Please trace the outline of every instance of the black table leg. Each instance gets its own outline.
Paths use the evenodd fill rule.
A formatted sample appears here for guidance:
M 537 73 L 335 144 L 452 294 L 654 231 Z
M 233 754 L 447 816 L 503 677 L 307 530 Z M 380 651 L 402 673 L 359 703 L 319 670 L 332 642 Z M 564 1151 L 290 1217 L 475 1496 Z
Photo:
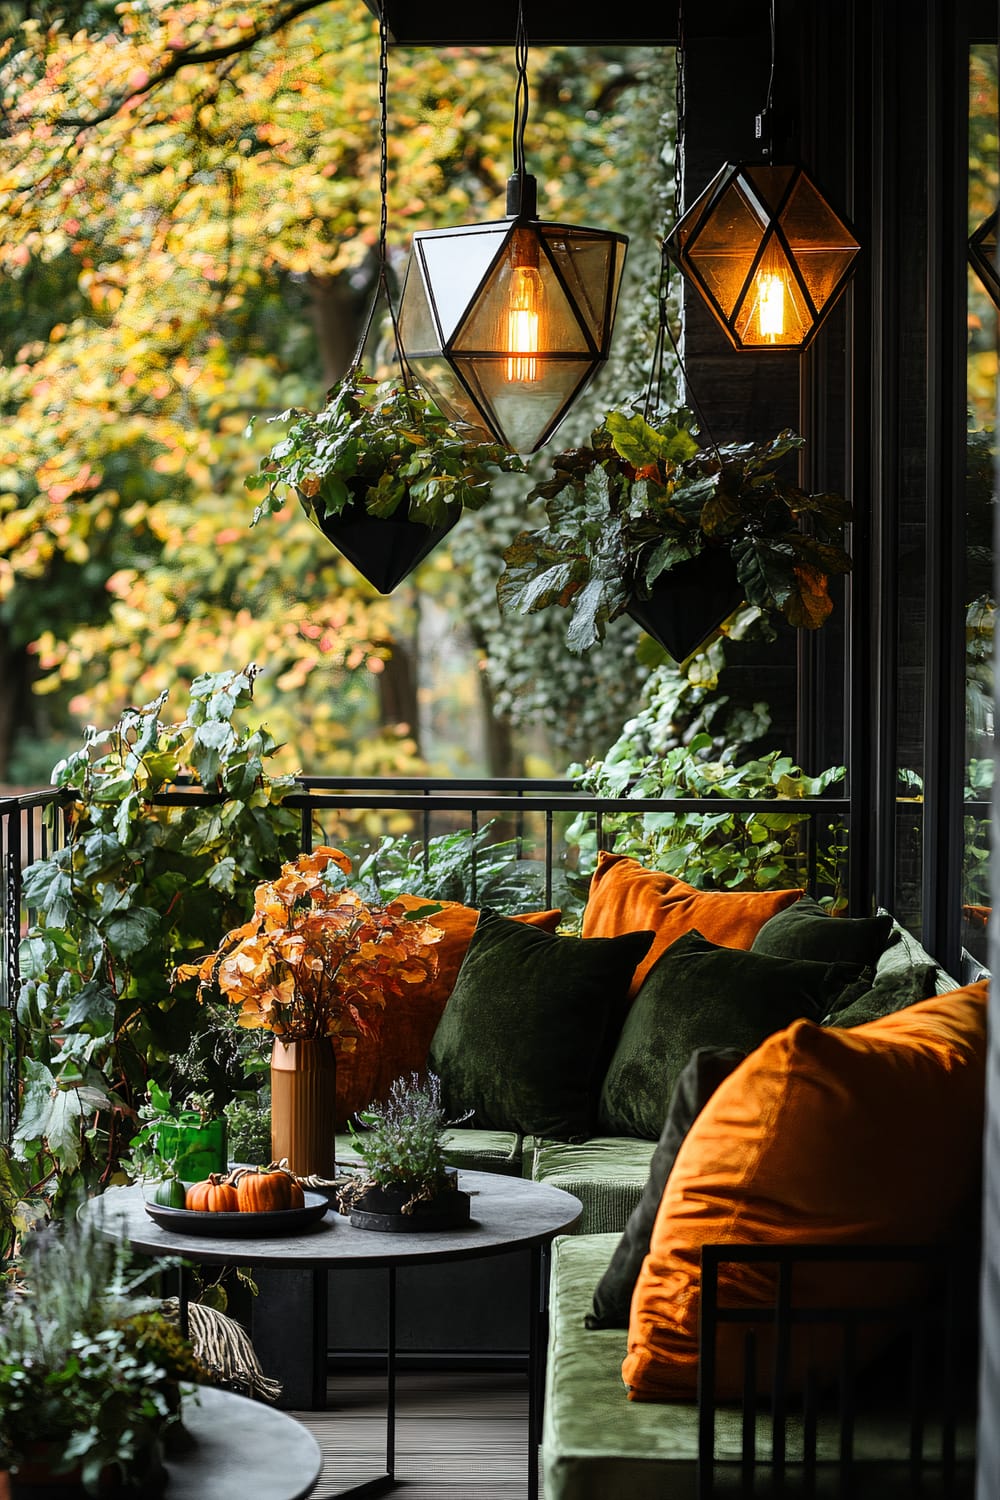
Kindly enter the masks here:
M 387 1476 L 392 1480 L 395 1475 L 395 1431 L 396 1395 L 396 1266 L 390 1266 L 387 1270 L 387 1373 L 386 1469 Z
M 326 1409 L 328 1274 L 327 1268 L 286 1268 L 260 1266 L 253 1269 L 259 1292 L 252 1302 L 252 1340 L 265 1374 L 280 1381 L 283 1389 L 276 1405 L 284 1409 L 320 1411 Z

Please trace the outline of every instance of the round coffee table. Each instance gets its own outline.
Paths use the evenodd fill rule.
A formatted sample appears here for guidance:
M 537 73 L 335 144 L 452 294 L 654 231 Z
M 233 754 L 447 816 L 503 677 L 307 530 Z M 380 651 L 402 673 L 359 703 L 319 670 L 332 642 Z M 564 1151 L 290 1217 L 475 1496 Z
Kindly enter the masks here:
M 320 1448 L 310 1431 L 284 1413 L 237 1395 L 202 1385 L 184 1394 L 182 1411 L 189 1442 L 166 1458 L 166 1481 L 161 1500 L 248 1500 L 247 1453 L 253 1447 L 252 1500 L 303 1500 L 315 1490 L 323 1463 Z M 0 1500 L 10 1500 L 9 1477 L 6 1472 L 0 1473 Z
M 210 1387 L 200 1387 L 183 1401 L 183 1423 L 192 1440 L 191 1446 L 166 1458 L 167 1482 L 163 1500 L 246 1500 L 252 1484 L 253 1500 L 304 1500 L 315 1489 L 322 1467 L 322 1454 L 313 1434 L 287 1414 L 244 1397 Z M 252 1451 L 252 1473 L 248 1475 L 247 1462 Z
M 112 1188 L 86 1205 L 83 1212 L 97 1215 L 107 1234 L 128 1242 L 133 1249 L 155 1257 L 179 1257 L 195 1263 L 245 1265 L 293 1273 L 306 1271 L 310 1277 L 312 1348 L 296 1346 L 297 1358 L 311 1362 L 311 1409 L 322 1409 L 326 1403 L 326 1345 L 328 1272 L 346 1268 L 381 1267 L 387 1271 L 387 1433 L 385 1474 L 355 1489 L 370 1495 L 393 1486 L 395 1461 L 395 1278 L 398 1267 L 491 1257 L 529 1250 L 531 1266 L 529 1293 L 529 1500 L 537 1497 L 537 1461 L 542 1367 L 542 1253 L 556 1235 L 572 1230 L 583 1213 L 579 1199 L 560 1189 L 517 1177 L 461 1171 L 459 1186 L 472 1195 L 470 1223 L 447 1231 L 395 1233 L 355 1228 L 332 1209 L 317 1223 L 292 1235 L 219 1238 L 182 1234 L 160 1228 L 145 1211 L 142 1187 Z

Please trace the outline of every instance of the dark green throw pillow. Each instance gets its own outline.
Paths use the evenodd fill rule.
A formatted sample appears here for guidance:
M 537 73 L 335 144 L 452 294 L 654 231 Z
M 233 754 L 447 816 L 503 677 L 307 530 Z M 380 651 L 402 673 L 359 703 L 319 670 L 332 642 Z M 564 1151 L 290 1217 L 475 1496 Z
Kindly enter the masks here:
M 800 900 L 766 921 L 753 941 L 751 951 L 776 957 L 824 962 L 845 961 L 873 967 L 886 948 L 892 930 L 892 918 L 887 914 L 866 918 L 831 917 L 818 902 L 804 895 Z
M 743 1059 L 744 1051 L 733 1048 L 703 1048 L 696 1051 L 682 1070 L 672 1094 L 665 1123 L 650 1163 L 650 1174 L 639 1202 L 632 1212 L 607 1269 L 593 1295 L 593 1312 L 584 1318 L 587 1328 L 626 1328 L 629 1322 L 630 1304 L 635 1282 L 649 1248 L 650 1236 L 663 1191 L 678 1151 L 688 1131 L 704 1105 L 718 1086 Z
M 932 961 L 928 963 L 916 963 L 900 971 L 877 975 L 874 984 L 847 1004 L 834 1010 L 824 1021 L 825 1025 L 840 1028 L 850 1028 L 877 1020 L 935 995 L 936 964 Z
M 652 944 L 653 933 L 645 931 L 609 938 L 583 938 L 552 935 L 484 908 L 430 1047 L 428 1067 L 440 1077 L 445 1110 L 454 1118 L 472 1109 L 474 1126 L 570 1139 L 592 1133 L 597 1092 L 634 970 Z
M 860 973 L 859 965 L 787 959 L 713 945 L 698 932 L 689 932 L 673 943 L 650 970 L 629 1011 L 603 1083 L 599 1104 L 600 1132 L 658 1139 L 674 1086 L 691 1053 L 699 1047 L 736 1047 L 750 1052 L 768 1036 L 802 1017 L 819 1021 Z

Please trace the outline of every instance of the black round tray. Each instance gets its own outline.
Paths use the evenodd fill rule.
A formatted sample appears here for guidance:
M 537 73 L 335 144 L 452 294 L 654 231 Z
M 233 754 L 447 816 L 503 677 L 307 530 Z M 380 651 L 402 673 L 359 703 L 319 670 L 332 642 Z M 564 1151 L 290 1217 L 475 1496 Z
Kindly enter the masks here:
M 297 1232 L 319 1221 L 328 1212 L 330 1205 L 324 1195 L 306 1191 L 304 1207 L 260 1212 L 246 1212 L 232 1211 L 212 1212 L 182 1209 L 161 1205 L 145 1200 L 145 1210 L 160 1227 L 173 1232 L 212 1237 L 254 1237 Z

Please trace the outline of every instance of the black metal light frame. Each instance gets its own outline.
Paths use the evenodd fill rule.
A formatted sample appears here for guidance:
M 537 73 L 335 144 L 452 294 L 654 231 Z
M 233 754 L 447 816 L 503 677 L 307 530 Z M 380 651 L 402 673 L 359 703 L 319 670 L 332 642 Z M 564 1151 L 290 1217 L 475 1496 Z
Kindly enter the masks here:
M 774 163 L 766 158 L 725 164 L 667 237 L 667 246 L 676 264 L 697 288 L 736 349 L 758 352 L 799 352 L 809 346 L 852 275 L 859 245 L 847 220 L 831 206 L 801 163 Z M 816 305 L 782 221 L 782 213 L 802 184 L 806 183 L 855 246 L 822 306 Z M 738 330 L 738 320 L 767 250 L 776 241 L 812 322 L 805 339 L 795 343 L 746 343 Z M 731 311 L 724 308 L 699 268 L 696 253 L 701 239 L 731 191 L 739 192 L 760 224 L 760 239 Z M 762 169 L 790 172 L 779 201 L 769 205 L 753 175 Z
M 995 209 L 971 235 L 968 242 L 968 259 L 994 304 L 1000 309 L 1000 272 L 997 261 L 998 219 L 1000 211 Z

